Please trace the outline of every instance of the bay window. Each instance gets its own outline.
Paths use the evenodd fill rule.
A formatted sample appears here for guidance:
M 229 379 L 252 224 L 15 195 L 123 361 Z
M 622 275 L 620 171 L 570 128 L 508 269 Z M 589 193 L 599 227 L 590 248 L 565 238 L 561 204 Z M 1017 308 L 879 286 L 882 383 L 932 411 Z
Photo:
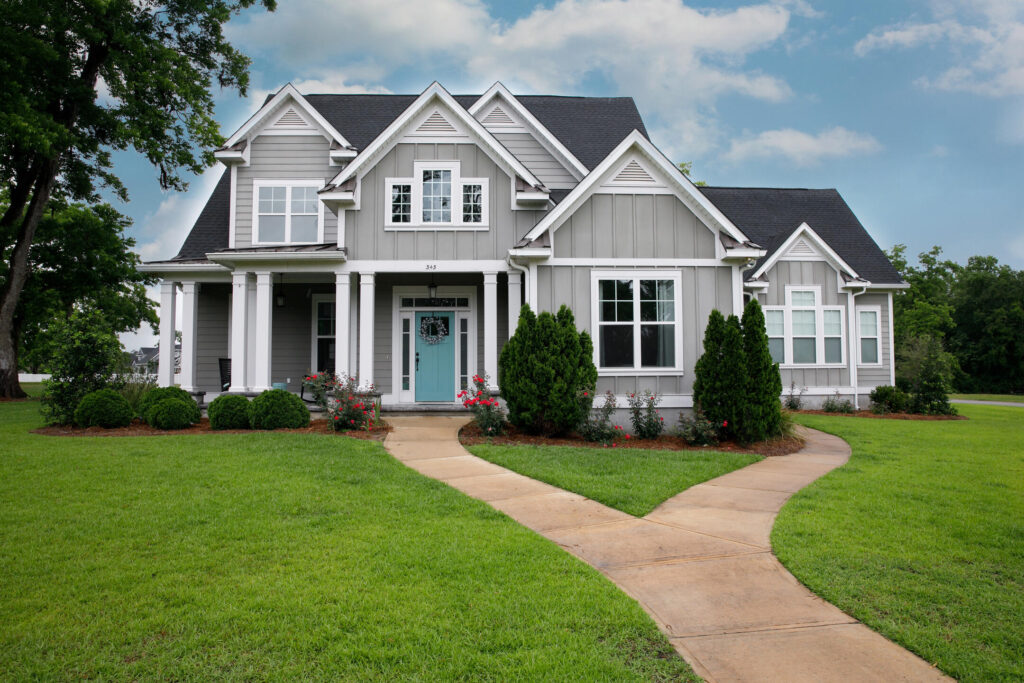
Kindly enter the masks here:
M 653 271 L 649 272 L 614 271 L 593 274 L 594 293 L 593 314 L 596 329 L 595 342 L 595 355 L 599 370 L 622 374 L 632 371 L 651 369 L 679 370 L 682 366 L 681 349 L 679 277 L 677 273 Z
M 488 178 L 461 178 L 461 163 L 457 161 L 415 161 L 413 178 L 385 178 L 385 185 L 385 229 L 399 230 L 420 229 L 434 229 L 469 230 L 486 229 L 488 210 Z
M 783 366 L 838 366 L 844 363 L 845 348 L 844 339 L 844 309 L 840 306 L 823 306 L 819 286 L 786 286 L 786 306 L 766 306 L 764 310 L 769 349 L 773 360 Z
M 318 189 L 323 185 L 323 180 L 272 180 L 258 179 L 253 181 L 253 244 L 311 244 L 323 241 L 323 216 L 322 205 L 317 196 Z

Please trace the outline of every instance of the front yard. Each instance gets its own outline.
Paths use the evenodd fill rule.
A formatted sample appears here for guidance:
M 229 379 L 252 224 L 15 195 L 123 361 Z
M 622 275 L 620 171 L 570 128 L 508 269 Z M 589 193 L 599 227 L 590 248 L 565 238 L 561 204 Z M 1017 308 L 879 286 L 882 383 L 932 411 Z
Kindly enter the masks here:
M 39 423 L 37 402 L 0 404 L 0 679 L 289 679 L 294 680 L 491 679 L 696 680 L 641 608 L 593 570 L 486 505 L 404 468 L 375 444 L 334 436 L 272 433 L 114 438 L 61 438 L 28 434 Z

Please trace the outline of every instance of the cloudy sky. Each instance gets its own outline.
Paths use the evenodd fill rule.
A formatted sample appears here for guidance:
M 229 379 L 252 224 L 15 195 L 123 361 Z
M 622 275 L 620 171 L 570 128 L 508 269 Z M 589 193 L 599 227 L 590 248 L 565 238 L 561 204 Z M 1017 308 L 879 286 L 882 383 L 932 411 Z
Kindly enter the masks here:
M 757 4 L 668 0 L 557 0 L 540 3 L 517 0 L 280 0 L 277 12 L 250 11 L 232 21 L 227 32 L 235 45 L 253 58 L 250 97 L 221 92 L 217 117 L 228 136 L 256 109 L 264 96 L 290 80 L 303 92 L 420 92 L 435 79 L 455 94 L 482 92 L 497 79 L 519 94 L 633 96 L 655 143 L 676 161 L 693 161 L 693 176 L 714 185 L 837 188 L 883 249 L 904 242 L 912 255 L 940 244 L 948 257 L 963 262 L 973 254 L 993 254 L 1017 268 L 1024 268 L 1024 164 L 1024 2 L 1018 0 L 771 0 Z M 170 258 L 176 253 L 220 172 L 219 167 L 195 179 L 187 194 L 161 194 L 153 170 L 133 154 L 117 156 L 117 170 L 130 189 L 131 202 L 120 208 L 136 220 L 132 231 L 144 259 Z M 128 348 L 151 339 L 147 334 L 125 339 Z

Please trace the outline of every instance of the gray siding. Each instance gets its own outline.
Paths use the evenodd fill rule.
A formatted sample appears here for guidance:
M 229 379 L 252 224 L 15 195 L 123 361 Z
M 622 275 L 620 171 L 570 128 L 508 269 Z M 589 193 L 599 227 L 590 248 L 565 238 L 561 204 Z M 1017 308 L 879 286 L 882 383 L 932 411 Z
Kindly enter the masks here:
M 877 306 L 881 307 L 880 320 L 880 356 L 882 361 L 882 365 L 858 365 L 857 373 L 858 379 L 858 387 L 873 387 L 881 385 L 887 385 L 891 383 L 890 366 L 892 359 L 892 350 L 889 343 L 889 314 L 888 295 L 883 293 L 867 293 L 856 297 L 856 306 Z
M 715 258 L 714 234 L 674 195 L 595 194 L 586 200 L 554 233 L 554 253 L 555 257 L 638 258 Z
M 228 339 L 230 292 L 230 285 L 202 283 L 197 298 L 196 367 L 196 382 L 199 389 L 209 392 L 220 392 L 219 358 L 229 357 Z
M 313 360 L 312 342 L 313 312 L 312 296 L 307 297 L 305 293 L 334 293 L 334 288 L 330 286 L 302 284 L 274 284 L 274 296 L 284 293 L 285 305 L 279 308 L 274 300 L 272 325 L 273 331 L 271 354 L 271 372 L 272 382 L 287 382 L 289 391 L 300 391 L 303 378 L 312 372 L 323 368 L 312 368 Z
M 341 168 L 330 166 L 328 160 L 329 142 L 321 136 L 265 136 L 258 137 L 251 142 L 250 165 L 238 167 L 236 194 L 236 247 L 246 247 L 252 245 L 253 180 L 258 178 L 285 179 L 323 178 L 325 182 L 335 176 Z M 329 209 L 324 208 L 325 242 L 337 242 L 337 216 Z
M 360 186 L 360 209 L 347 211 L 345 234 L 346 243 L 351 259 L 403 259 L 424 260 L 447 259 L 505 259 L 508 250 L 535 225 L 543 211 L 511 210 L 511 179 L 475 144 L 401 144 L 397 145 L 363 176 Z M 489 179 L 489 209 L 487 230 L 471 231 L 461 230 L 386 231 L 384 227 L 388 207 L 384 184 L 387 177 L 413 177 L 413 163 L 418 160 L 460 161 L 462 177 L 485 177 Z
M 577 182 L 573 175 L 530 133 L 519 133 L 499 132 L 492 129 L 495 138 L 503 145 L 544 184 L 548 187 L 554 189 L 569 189 L 575 186 Z
M 697 360 L 703 352 L 702 344 L 704 329 L 711 310 L 717 308 L 727 314 L 732 312 L 732 269 L 728 267 L 685 267 L 676 269 L 663 269 L 667 272 L 681 272 L 682 337 L 684 374 L 680 376 L 659 376 L 655 373 L 632 376 L 607 376 L 599 378 L 598 393 L 611 390 L 618 394 L 649 389 L 660 394 L 688 394 L 692 392 L 693 372 Z M 556 312 L 563 303 L 572 307 L 578 328 L 587 330 L 592 336 L 596 335 L 591 319 L 591 303 L 596 295 L 591 286 L 591 267 L 539 266 L 538 271 L 538 310 Z M 623 269 L 627 273 L 632 269 Z

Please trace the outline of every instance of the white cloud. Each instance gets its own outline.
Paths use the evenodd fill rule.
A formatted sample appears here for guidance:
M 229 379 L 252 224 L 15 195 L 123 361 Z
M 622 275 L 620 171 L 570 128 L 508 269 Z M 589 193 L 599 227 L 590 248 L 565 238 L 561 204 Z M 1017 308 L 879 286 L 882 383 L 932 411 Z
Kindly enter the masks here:
M 192 181 L 189 190 L 184 193 L 168 193 L 158 206 L 156 210 L 146 216 L 134 226 L 131 232 L 137 243 L 136 250 L 144 261 L 172 259 L 177 253 L 213 191 L 224 170 L 223 166 L 218 164 L 209 169 L 201 176 Z
M 876 50 L 905 49 L 926 46 L 942 48 L 952 61 L 945 70 L 935 75 L 924 75 L 916 81 L 919 86 L 938 90 L 968 92 L 993 97 L 1002 97 L 1024 94 L 1024 4 L 1017 0 L 933 0 L 932 7 L 935 21 L 900 24 L 876 29 L 855 44 L 853 52 L 862 57 Z
M 834 127 L 813 135 L 793 129 L 784 129 L 764 131 L 754 136 L 742 139 L 734 140 L 724 158 L 732 162 L 781 157 L 787 159 L 799 166 L 809 166 L 817 164 L 824 160 L 876 153 L 882 149 L 882 145 L 871 135 L 852 131 L 842 127 Z

